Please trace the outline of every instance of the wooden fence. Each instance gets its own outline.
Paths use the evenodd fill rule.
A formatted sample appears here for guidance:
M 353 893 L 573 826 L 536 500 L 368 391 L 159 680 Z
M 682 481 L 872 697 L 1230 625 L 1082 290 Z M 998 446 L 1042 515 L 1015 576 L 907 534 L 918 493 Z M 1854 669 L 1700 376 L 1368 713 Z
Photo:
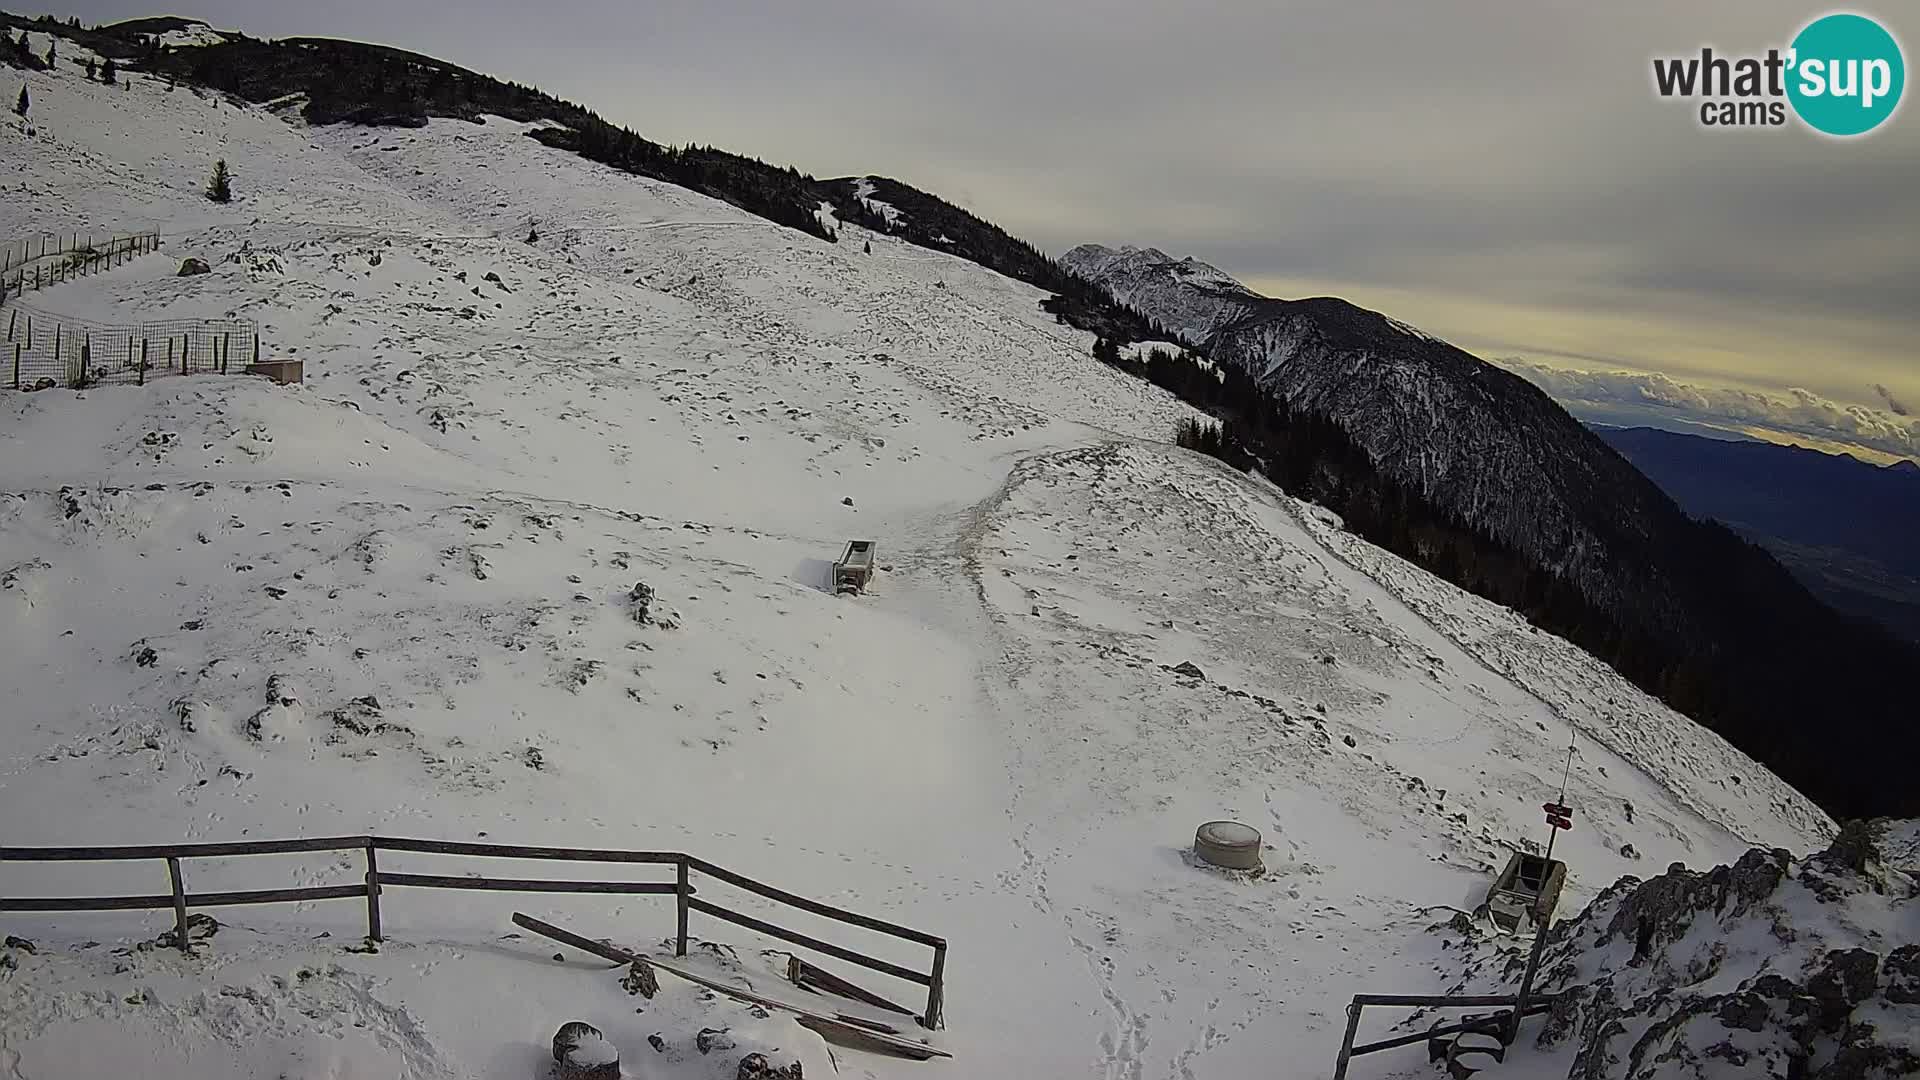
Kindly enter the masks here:
M 157 250 L 162 239 L 158 232 L 100 237 L 78 232 L 9 243 L 0 252 L 0 303 L 22 294 L 116 267 L 135 257 Z
M 0 897 L 0 912 L 57 912 L 173 909 L 178 947 L 189 950 L 187 915 L 192 908 L 365 898 L 369 940 L 384 941 L 379 898 L 387 886 L 466 890 L 675 896 L 677 909 L 676 956 L 687 952 L 689 914 L 695 911 L 927 988 L 927 1007 L 920 1023 L 931 1030 L 942 1027 L 946 941 L 933 935 L 801 897 L 681 852 L 538 847 L 370 836 L 347 836 L 288 840 L 107 847 L 0 847 L 0 863 L 152 860 L 165 863 L 171 890 L 166 893 L 96 897 Z M 359 883 L 332 886 L 197 893 L 187 893 L 182 860 L 326 851 L 363 852 L 366 872 Z M 932 948 L 931 967 L 925 972 L 901 966 L 697 898 L 693 875 L 697 873 L 812 914 Z M 661 865 L 675 868 L 673 881 L 605 881 L 518 879 L 402 873 L 379 868 L 380 851 L 504 858 Z
M 243 371 L 247 363 L 258 362 L 261 348 L 257 323 L 240 319 L 171 319 L 129 324 L 103 324 L 73 319 L 16 303 L 0 311 L 6 332 L 5 352 L 0 354 L 0 387 L 29 390 L 50 385 L 77 388 L 109 382 L 143 383 L 149 378 L 165 375 Z

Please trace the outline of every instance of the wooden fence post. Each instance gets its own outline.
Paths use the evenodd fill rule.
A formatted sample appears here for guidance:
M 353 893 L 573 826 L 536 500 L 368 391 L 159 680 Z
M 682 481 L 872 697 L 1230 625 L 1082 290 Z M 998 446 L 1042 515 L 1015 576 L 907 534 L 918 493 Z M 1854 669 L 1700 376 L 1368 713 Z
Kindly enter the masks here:
M 87 385 L 91 358 L 90 343 L 90 333 L 83 341 L 80 354 L 80 367 L 79 388 Z
M 8 341 L 13 340 L 19 312 L 15 309 L 9 313 Z
M 13 388 L 16 392 L 21 389 L 20 380 L 20 373 L 22 344 L 17 342 L 14 345 L 13 372 Z
M 931 982 L 929 986 L 928 1003 L 924 1021 L 927 1030 L 939 1030 L 943 1028 L 944 982 L 944 967 L 946 956 L 946 944 L 935 946 L 934 960 L 931 972 Z
M 148 366 L 148 339 L 142 338 L 140 344 L 139 374 L 138 379 L 139 385 L 144 385 L 144 376 Z
M 367 870 L 366 877 L 367 893 L 368 939 L 373 942 L 383 941 L 383 935 L 379 905 L 380 887 L 376 856 L 376 845 L 370 836 L 365 847 Z
M 166 365 L 168 370 L 172 370 L 174 365 L 174 355 L 173 340 L 169 334 L 167 341 L 167 356 Z M 184 360 L 180 369 L 180 373 L 184 375 Z
M 61 348 L 61 341 L 63 324 L 56 323 L 56 333 L 53 345 L 53 354 L 56 362 L 59 360 Z
M 230 358 L 230 334 L 223 333 L 221 339 L 221 364 L 220 369 L 222 374 L 226 374 L 228 370 L 228 362 Z
M 170 878 L 176 921 L 177 946 L 184 953 L 190 952 L 188 933 L 186 900 L 180 863 L 178 857 L 168 857 L 166 861 Z
M 260 344 L 257 329 L 253 337 L 252 350 L 252 361 L 256 366 L 260 361 Z
M 683 852 L 677 860 L 677 922 L 676 957 L 683 957 L 687 955 L 688 939 L 689 889 L 689 867 L 687 855 Z

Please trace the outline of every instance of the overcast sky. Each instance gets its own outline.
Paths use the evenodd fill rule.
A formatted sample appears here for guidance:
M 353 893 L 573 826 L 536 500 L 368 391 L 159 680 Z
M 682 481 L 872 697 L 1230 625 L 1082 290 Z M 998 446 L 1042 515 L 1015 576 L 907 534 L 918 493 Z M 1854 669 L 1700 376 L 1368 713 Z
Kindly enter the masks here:
M 1703 131 L 1691 105 L 1653 96 L 1650 58 L 1779 47 L 1824 6 L 1757 0 L 1737 4 L 1336 0 L 967 0 L 935 4 L 909 0 L 184 0 L 184 13 L 259 36 L 318 34 L 392 43 L 543 88 L 664 142 L 708 142 L 826 176 L 881 173 L 941 194 L 1056 254 L 1082 241 L 1149 244 L 1209 261 L 1273 296 L 1336 294 L 1378 308 L 1519 370 L 1558 369 L 1551 390 L 1563 400 L 1845 444 L 1919 457 L 1920 407 L 1920 113 L 1910 104 L 1872 136 L 1841 142 L 1799 128 Z M 1920 8 L 1861 6 L 1904 40 L 1910 67 L 1920 34 Z M 161 12 L 142 0 L 68 0 L 88 23 Z

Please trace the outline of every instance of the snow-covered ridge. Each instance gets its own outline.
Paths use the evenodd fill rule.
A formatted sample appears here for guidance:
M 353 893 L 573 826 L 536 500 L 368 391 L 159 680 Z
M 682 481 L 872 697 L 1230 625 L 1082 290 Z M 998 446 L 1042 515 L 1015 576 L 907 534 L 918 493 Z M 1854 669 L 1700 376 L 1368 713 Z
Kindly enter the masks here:
M 1086 243 L 1063 254 L 1059 262 L 1068 269 L 1104 287 L 1116 300 L 1149 316 L 1176 333 L 1189 345 L 1201 346 L 1218 330 L 1254 310 L 1264 299 L 1222 271 L 1190 257 L 1178 261 L 1158 249 L 1127 246 L 1116 249 Z
M 157 36 L 161 46 L 174 47 L 178 46 L 187 47 L 221 44 L 231 36 L 226 32 L 218 30 L 203 22 L 194 21 L 189 25 L 169 30 Z
M 1520 634 L 1482 651 L 1479 602 L 1419 586 L 1417 570 L 1374 565 L 1301 520 L 1312 510 L 1165 441 L 1191 409 L 1091 358 L 1093 340 L 1040 312 L 1034 288 L 846 223 L 832 245 L 707 198 L 549 150 L 506 121 L 314 129 L 136 77 L 125 91 L 64 78 L 34 83 L 36 136 L 0 127 L 0 152 L 25 164 L 0 212 L 0 233 L 161 228 L 165 253 L 44 292 L 37 305 L 100 322 L 231 315 L 259 320 L 274 354 L 305 360 L 304 386 L 208 376 L 0 397 L 0 669 L 9 739 L 0 754 L 0 812 L 9 845 L 161 842 L 366 832 L 697 852 L 792 891 L 948 937 L 948 1043 L 965 1075 L 1240 1077 L 1330 1055 L 1345 996 L 1381 984 L 1436 986 L 1424 908 L 1467 903 L 1508 845 L 1538 835 L 1537 804 L 1577 730 L 1610 720 L 1645 737 L 1579 742 L 1570 895 L 1582 899 L 1634 866 L 1729 861 L 1754 842 L 1807 849 L 1831 826 L 1746 761 L 1713 759 L 1739 786 L 1677 784 L 1651 750 L 1669 717 L 1637 699 L 1598 719 L 1571 710 L 1617 689 Z M 526 1080 L 563 1019 L 598 1025 L 638 1076 L 715 1080 L 758 1048 L 831 1076 L 825 1048 L 789 1023 L 680 992 L 641 1004 L 609 973 L 508 933 L 513 909 L 637 947 L 670 933 L 673 912 L 656 898 L 395 893 L 382 953 L 361 953 L 353 903 L 217 911 L 227 926 L 192 958 L 149 947 L 164 916 L 6 916 L 4 930 L 37 943 L 0 970 L 0 1065 L 17 1073 L 191 1077 L 393 1075 Z M 1197 823 L 1227 815 L 1262 829 L 1269 874 L 1223 879 L 1183 859 Z M 190 866 L 193 890 L 334 884 L 355 870 L 322 856 Z M 9 864 L 6 893 L 153 892 L 148 867 Z M 823 587 L 828 561 L 850 537 L 875 539 L 885 568 L 867 596 L 835 599 Z M 779 978 L 779 943 L 706 919 L 693 932 L 731 945 L 750 978 Z M 932 1068 L 836 1050 L 840 1072 L 886 1079 Z M 221 207 L 199 192 L 214 157 L 233 164 L 237 202 Z M 656 596 L 641 620 L 631 596 L 642 581 Z M 189 255 L 214 272 L 174 276 Z

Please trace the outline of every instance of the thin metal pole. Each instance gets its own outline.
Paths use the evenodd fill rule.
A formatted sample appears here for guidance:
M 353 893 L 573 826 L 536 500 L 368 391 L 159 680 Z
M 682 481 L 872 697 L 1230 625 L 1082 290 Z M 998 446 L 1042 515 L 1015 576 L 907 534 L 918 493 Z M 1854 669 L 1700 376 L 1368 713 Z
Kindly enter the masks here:
M 1560 805 L 1565 805 L 1566 791 L 1570 778 L 1571 765 L 1575 752 L 1574 736 L 1570 732 L 1570 737 L 1567 760 L 1563 776 L 1563 780 L 1556 802 Z M 1556 827 L 1550 827 L 1549 840 L 1546 849 L 1546 859 L 1551 861 L 1552 851 L 1560 829 Z
M 383 941 L 383 935 L 379 904 L 379 898 L 381 889 L 377 865 L 375 845 L 370 838 L 364 849 L 367 863 L 366 883 L 367 887 L 368 939 L 373 942 Z
M 1348 1005 L 1348 1019 L 1342 1044 L 1336 1060 L 1333 1080 L 1345 1080 L 1352 1049 L 1363 1007 L 1359 1003 L 1355 1002 Z
M 1545 904 L 1547 891 L 1543 880 L 1543 887 L 1533 900 L 1533 916 L 1536 923 L 1536 935 L 1503 1042 L 1508 1046 L 1517 1041 L 1520 1024 L 1526 1013 L 1533 984 L 1541 960 L 1548 928 L 1548 915 Z M 1574 737 L 1570 734 L 1567 760 L 1557 801 L 1558 805 L 1564 805 L 1575 749 Z M 1547 879 L 1551 878 L 1552 854 L 1558 834 L 1563 830 L 1551 825 L 1545 856 Z
M 166 860 L 170 879 L 176 919 L 177 947 L 184 953 L 190 953 L 190 946 L 188 938 L 187 915 L 183 878 L 178 857 L 168 857 Z

